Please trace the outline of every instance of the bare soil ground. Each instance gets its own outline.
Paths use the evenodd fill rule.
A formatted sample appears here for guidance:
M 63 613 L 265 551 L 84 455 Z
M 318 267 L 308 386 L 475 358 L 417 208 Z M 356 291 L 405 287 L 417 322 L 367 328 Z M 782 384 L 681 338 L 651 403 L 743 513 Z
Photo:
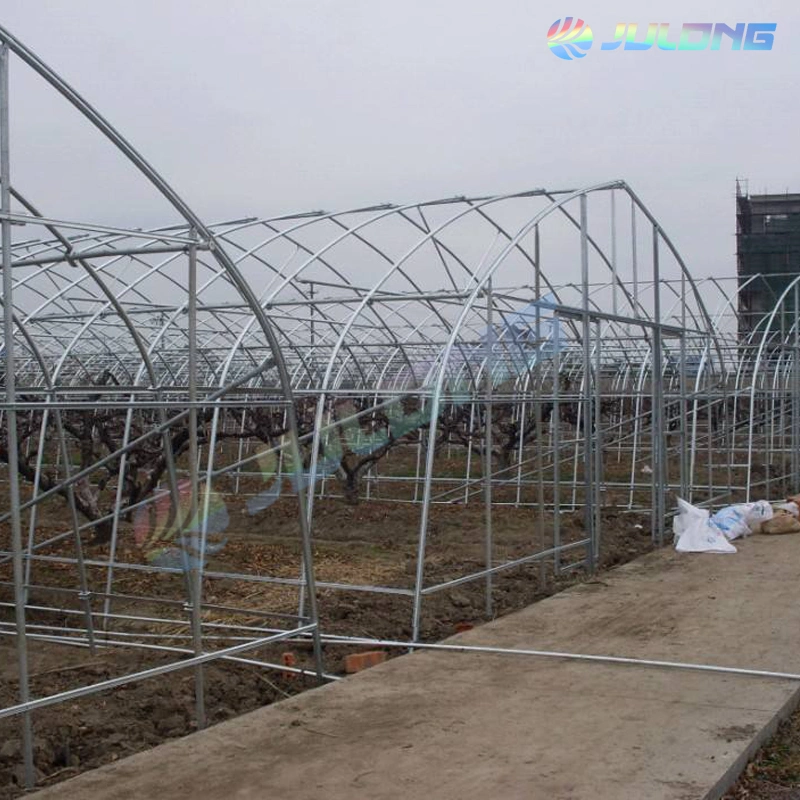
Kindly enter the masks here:
M 758 753 L 750 763 L 737 783 L 725 796 L 722 800 L 800 800 L 800 710 L 782 724 L 776 734 Z
M 46 785 L 194 731 L 194 681 L 191 669 L 147 680 L 33 713 L 38 783 Z M 417 506 L 375 501 L 350 507 L 336 500 L 321 502 L 315 513 L 315 564 L 318 580 L 405 587 L 412 586 L 420 512 Z M 299 545 L 294 502 L 288 499 L 253 517 L 231 504 L 227 546 L 207 565 L 213 569 L 296 578 L 299 566 Z M 43 696 L 137 671 L 175 658 L 138 649 L 100 648 L 94 657 L 85 649 L 32 640 L 29 647 L 32 697 Z M 212 724 L 310 688 L 312 680 L 252 666 L 217 662 L 205 668 L 207 709 Z M 428 585 L 483 568 L 483 507 L 477 503 L 466 506 L 435 506 L 432 513 L 425 575 Z M 410 637 L 411 605 L 409 597 L 323 589 L 319 592 L 324 631 L 398 639 Z M 252 624 L 259 622 L 252 609 L 295 613 L 297 590 L 243 581 L 207 579 L 204 589 L 208 602 L 250 610 L 252 614 L 215 611 L 205 619 Z M 505 614 L 588 578 L 583 570 L 574 570 L 559 577 L 535 563 L 496 575 L 494 585 L 495 616 Z M 423 638 L 435 641 L 455 632 L 458 624 L 485 622 L 483 581 L 434 594 L 425 603 L 422 630 Z M 552 519 L 540 518 L 530 509 L 501 506 L 494 509 L 497 563 L 545 548 L 552 533 Z M 649 519 L 609 509 L 603 513 L 602 570 L 623 563 L 651 549 Z M 19 722 L 17 717 L 0 720 L 0 798 L 12 798 L 21 793 Z M 121 571 L 113 587 L 118 592 L 151 597 L 181 597 L 182 579 Z M 30 623 L 73 627 L 80 619 L 66 612 L 80 608 L 72 601 L 34 587 L 30 601 L 62 607 L 66 613 L 30 612 Z M 0 708 L 17 702 L 16 664 L 12 636 L 0 637 Z M 35 563 L 31 582 L 36 586 L 75 586 L 74 569 L 60 565 Z M 286 644 L 259 651 L 254 657 L 280 662 L 282 653 L 291 650 L 299 665 L 311 665 L 307 648 Z M 564 542 L 583 539 L 582 514 L 561 515 Z M 41 519 L 39 535 L 64 529 L 63 511 L 54 505 Z M 128 530 L 117 556 L 120 561 L 143 563 L 142 553 Z M 162 606 L 114 601 L 119 613 L 165 614 Z M 340 673 L 344 655 L 353 650 L 328 645 L 325 654 L 327 671 Z M 88 570 L 92 591 L 102 590 L 106 572 L 99 568 Z M 87 546 L 87 558 L 105 557 L 105 545 Z M 186 628 L 160 625 L 152 629 L 176 636 Z M 72 546 L 65 542 L 47 551 L 71 554 Z M 0 600 L 11 600 L 10 586 L 0 583 Z M 8 564 L 0 566 L 0 582 L 10 580 Z M 12 620 L 10 608 L 0 608 L 0 619 Z M 576 561 L 584 556 L 582 548 L 570 557 Z M 143 631 L 131 622 L 130 631 Z

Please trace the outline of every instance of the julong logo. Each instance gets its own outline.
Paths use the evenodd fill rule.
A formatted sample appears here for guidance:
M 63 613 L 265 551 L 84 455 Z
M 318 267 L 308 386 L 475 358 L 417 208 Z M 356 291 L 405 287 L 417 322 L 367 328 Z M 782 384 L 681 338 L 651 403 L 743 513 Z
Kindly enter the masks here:
M 548 33 L 548 45 L 552 53 L 562 59 L 569 60 L 585 57 L 593 42 L 593 34 L 588 25 L 581 19 L 575 19 L 567 16 L 563 21 L 559 19 L 554 22 Z
M 721 22 L 711 23 L 685 23 L 670 30 L 670 23 L 649 23 L 645 25 L 628 22 L 623 22 L 616 25 L 613 39 L 600 44 L 600 50 L 645 51 L 654 48 L 665 51 L 697 51 L 704 50 L 763 51 L 772 50 L 777 23 L 753 22 L 740 22 L 730 25 Z M 567 17 L 555 21 L 548 31 L 548 47 L 553 54 L 564 60 L 573 60 L 585 57 L 592 45 L 593 35 L 589 26 L 580 18 Z

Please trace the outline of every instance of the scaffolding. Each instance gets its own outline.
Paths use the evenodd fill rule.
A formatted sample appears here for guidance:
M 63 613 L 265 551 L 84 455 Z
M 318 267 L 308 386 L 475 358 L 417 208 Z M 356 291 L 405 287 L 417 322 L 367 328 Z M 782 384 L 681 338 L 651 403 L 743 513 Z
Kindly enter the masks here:
M 739 315 L 740 323 L 740 335 L 744 337 L 756 328 L 763 319 L 771 314 L 776 302 L 794 277 L 800 274 L 800 194 L 774 194 L 752 195 L 743 192 L 737 181 L 737 268 L 741 286 Z M 784 313 L 773 318 L 773 323 L 784 331 L 790 329 L 797 314 L 797 308 L 790 302 L 785 304 Z

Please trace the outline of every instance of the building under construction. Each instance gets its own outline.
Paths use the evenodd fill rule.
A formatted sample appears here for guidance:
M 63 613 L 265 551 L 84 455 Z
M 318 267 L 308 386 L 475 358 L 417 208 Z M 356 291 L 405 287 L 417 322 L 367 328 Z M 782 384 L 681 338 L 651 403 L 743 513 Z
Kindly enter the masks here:
M 743 191 L 737 181 L 737 268 L 739 283 L 739 339 L 747 339 L 754 330 L 773 330 L 776 335 L 791 330 L 797 315 L 796 290 L 789 289 L 792 280 L 800 274 L 800 193 L 751 195 Z M 770 318 L 777 302 L 788 289 L 788 295 L 781 305 L 782 311 Z

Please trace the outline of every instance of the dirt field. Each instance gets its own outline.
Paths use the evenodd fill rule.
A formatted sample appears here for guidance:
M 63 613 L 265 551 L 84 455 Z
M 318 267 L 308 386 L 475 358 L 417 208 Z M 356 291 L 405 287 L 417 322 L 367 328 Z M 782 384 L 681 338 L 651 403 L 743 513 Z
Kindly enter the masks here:
M 44 786 L 193 731 L 194 683 L 192 670 L 151 679 L 34 713 L 37 778 Z M 319 505 L 315 518 L 315 563 L 318 580 L 411 587 L 420 508 L 376 501 L 349 507 L 339 501 L 327 501 Z M 208 568 L 295 577 L 300 563 L 294 509 L 289 500 L 253 517 L 232 507 L 228 543 Z M 39 697 L 163 663 L 169 656 L 135 649 L 100 648 L 94 658 L 84 649 L 33 640 L 30 651 L 32 696 Z M 213 724 L 313 686 L 312 680 L 240 664 L 218 663 L 205 667 L 208 716 Z M 481 569 L 483 565 L 483 507 L 477 503 L 466 506 L 434 506 L 425 572 L 428 585 Z M 392 638 L 407 638 L 411 631 L 411 602 L 406 596 L 320 590 L 324 631 Z M 454 633 L 459 623 L 478 624 L 485 620 L 483 581 L 431 595 L 424 606 L 422 636 L 433 641 Z M 519 608 L 587 578 L 579 569 L 557 578 L 535 564 L 496 575 L 493 596 L 497 616 Z M 206 579 L 206 599 L 217 605 L 295 613 L 296 589 L 240 581 Z M 625 562 L 652 548 L 648 519 L 612 510 L 603 514 L 603 569 Z M 547 544 L 534 511 L 508 506 L 494 509 L 497 562 L 535 551 Z M 18 796 L 21 776 L 18 719 L 0 720 L 0 798 Z M 121 571 L 114 590 L 135 595 L 181 597 L 181 579 Z M 16 703 L 16 668 L 12 637 L 0 637 L 0 707 Z M 74 586 L 76 578 L 71 567 L 36 563 L 31 584 Z M 300 665 L 310 664 L 308 649 L 286 644 L 258 651 L 253 657 L 280 662 L 282 653 L 291 650 Z M 74 627 L 75 616 L 32 611 L 29 623 Z M 582 514 L 561 515 L 565 542 L 583 539 Z M 330 646 L 325 649 L 326 670 L 340 673 L 347 648 Z M 117 601 L 114 610 L 120 613 L 156 614 L 157 605 Z M 129 535 L 117 556 L 121 561 L 142 562 L 142 555 Z M 259 618 L 218 612 L 206 618 L 251 624 Z M 59 604 L 51 593 L 33 588 L 30 603 Z M 103 584 L 104 570 L 90 568 L 90 585 L 95 591 Z M 55 508 L 41 523 L 56 531 L 62 523 Z M 89 558 L 105 555 L 104 545 L 87 548 Z M 0 586 L 0 600 L 11 599 L 8 584 Z M 10 572 L 7 565 L 0 567 L 0 580 L 8 581 Z M 65 609 L 78 609 L 72 599 L 60 601 Z M 11 609 L 1 608 L 0 619 L 11 620 Z M 165 635 L 185 629 L 153 628 Z M 570 556 L 574 560 L 584 557 L 582 548 Z M 552 530 L 552 520 L 545 520 L 544 530 Z M 143 630 L 131 623 L 131 632 Z
M 44 786 L 194 731 L 194 674 L 188 669 L 40 711 L 33 715 L 38 785 Z M 412 584 L 419 509 L 411 505 L 374 502 L 351 506 L 330 499 L 317 506 L 315 530 L 315 555 L 318 580 L 407 587 Z M 295 577 L 300 560 L 293 503 L 288 500 L 255 517 L 231 505 L 230 539 L 208 568 Z M 31 696 L 38 697 L 136 671 L 172 660 L 168 655 L 134 649 L 100 648 L 94 657 L 84 648 L 30 641 Z M 314 686 L 311 679 L 239 664 L 217 663 L 205 667 L 207 711 L 211 725 Z M 426 571 L 428 585 L 480 569 L 483 563 L 483 507 L 478 505 L 433 507 Z M 408 638 L 412 605 L 407 597 L 321 590 L 322 623 L 325 631 L 388 638 Z M 800 711 L 759 754 L 724 800 L 800 800 Z M 498 616 L 550 595 L 588 576 L 579 570 L 554 579 L 552 569 L 531 565 L 496 575 L 493 596 Z M 482 581 L 430 596 L 424 608 L 422 632 L 431 641 L 452 634 L 460 623 L 479 624 L 485 620 Z M 510 559 L 546 546 L 553 519 L 540 520 L 534 510 L 502 506 L 494 510 L 497 560 Z M 290 614 L 296 612 L 296 591 L 290 587 L 275 588 L 242 581 L 208 579 L 204 590 L 210 603 L 247 609 L 268 609 Z M 625 562 L 650 549 L 649 519 L 608 509 L 603 515 L 603 570 Z M 20 796 L 21 766 L 18 718 L 0 720 L 0 799 Z M 114 590 L 149 597 L 181 597 L 182 583 L 176 578 L 121 571 Z M 12 637 L 0 637 L 0 706 L 16 703 L 16 663 Z M 75 586 L 74 572 L 68 566 L 36 564 L 32 584 Z M 299 665 L 311 665 L 308 649 L 287 644 L 261 650 L 253 656 L 278 662 L 290 650 Z M 583 538 L 582 514 L 561 515 L 565 542 Z M 76 618 L 47 612 L 31 612 L 29 623 L 70 627 Z M 343 658 L 352 648 L 325 647 L 326 670 L 335 673 L 343 671 Z M 127 530 L 118 559 L 141 563 L 142 554 Z M 118 613 L 158 613 L 157 605 L 116 603 Z M 63 523 L 56 508 L 42 518 L 43 530 L 59 531 Z M 258 618 L 217 612 L 208 618 L 251 625 Z M 58 605 L 59 601 L 42 590 L 32 589 L 31 602 Z M 186 646 L 186 640 L 168 638 L 171 629 L 155 626 L 149 629 L 166 635 L 161 641 Z M 93 568 L 89 579 L 95 591 L 103 583 L 104 571 Z M 105 556 L 104 545 L 87 548 L 88 558 Z M 11 600 L 8 584 L 0 585 L 0 600 Z M 12 620 L 10 609 L 0 607 L 0 619 Z M 0 580 L 7 581 L 11 571 L 0 565 Z M 71 600 L 61 600 L 63 609 L 78 608 Z M 66 544 L 50 551 L 72 552 Z M 132 633 L 143 629 L 131 624 Z M 572 558 L 583 558 L 581 549 Z
M 724 796 L 723 800 L 800 800 L 800 710 L 781 725 L 777 734 L 757 754 L 733 789 Z

